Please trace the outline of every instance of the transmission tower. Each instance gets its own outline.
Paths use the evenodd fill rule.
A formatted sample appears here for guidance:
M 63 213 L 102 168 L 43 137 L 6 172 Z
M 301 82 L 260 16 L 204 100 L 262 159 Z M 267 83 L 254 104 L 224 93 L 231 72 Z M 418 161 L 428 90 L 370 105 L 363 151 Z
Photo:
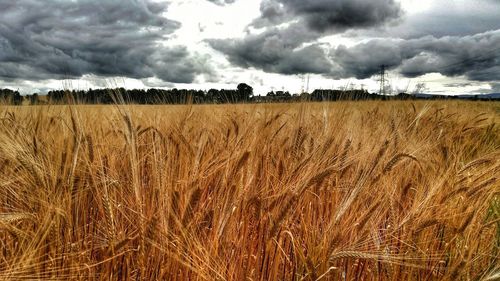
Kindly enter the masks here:
M 383 64 L 380 68 L 380 77 L 379 79 L 380 83 L 380 87 L 379 94 L 381 95 L 385 95 L 386 93 L 385 89 L 386 77 L 386 66 L 384 65 Z

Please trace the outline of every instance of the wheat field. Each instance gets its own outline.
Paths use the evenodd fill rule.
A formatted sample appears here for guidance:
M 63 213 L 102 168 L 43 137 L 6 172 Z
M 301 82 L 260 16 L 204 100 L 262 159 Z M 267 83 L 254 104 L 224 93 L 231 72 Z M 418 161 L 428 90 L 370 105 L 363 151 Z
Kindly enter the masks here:
M 354 102 L 278 104 L 155 106 L 122 105 L 110 106 L 0 106 L 0 280 L 498 280 L 500 276 L 500 128 L 500 104 L 458 101 L 378 102 Z

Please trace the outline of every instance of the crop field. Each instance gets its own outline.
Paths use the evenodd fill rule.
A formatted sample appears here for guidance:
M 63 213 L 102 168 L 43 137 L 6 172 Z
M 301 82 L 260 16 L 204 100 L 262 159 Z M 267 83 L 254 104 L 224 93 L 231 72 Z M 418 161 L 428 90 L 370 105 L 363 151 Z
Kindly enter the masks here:
M 493 280 L 500 279 L 500 103 L 456 101 L 360 102 L 275 104 L 141 106 L 137 105 L 93 106 L 0 106 L 0 280 Z

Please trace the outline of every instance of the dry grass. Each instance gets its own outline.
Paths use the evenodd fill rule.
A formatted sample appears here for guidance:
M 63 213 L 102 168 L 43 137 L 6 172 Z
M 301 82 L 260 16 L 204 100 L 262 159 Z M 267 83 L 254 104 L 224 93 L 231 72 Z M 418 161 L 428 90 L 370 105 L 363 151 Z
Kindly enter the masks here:
M 316 104 L 190 106 L 68 106 L 0 107 L 0 279 L 5 280 L 135 280 L 495 280 L 500 274 L 499 256 L 500 238 L 500 130 L 498 125 L 500 108 L 497 103 L 449 102 L 347 102 Z

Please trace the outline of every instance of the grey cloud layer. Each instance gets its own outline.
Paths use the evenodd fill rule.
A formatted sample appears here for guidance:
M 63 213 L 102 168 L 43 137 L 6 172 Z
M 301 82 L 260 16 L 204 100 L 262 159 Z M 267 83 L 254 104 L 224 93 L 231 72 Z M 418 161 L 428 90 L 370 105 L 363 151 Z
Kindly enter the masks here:
M 287 74 L 316 73 L 335 78 L 353 78 L 363 79 L 368 78 L 378 73 L 382 64 L 406 77 L 415 77 L 429 73 L 437 72 L 447 76 L 457 76 L 464 75 L 471 80 L 480 81 L 500 80 L 500 30 L 463 37 L 453 36 L 438 38 L 428 36 L 416 39 L 377 39 L 353 46 L 348 48 L 342 45 L 325 53 L 324 47 L 314 44 L 304 48 L 300 47 L 301 38 L 291 36 L 282 38 L 283 34 L 279 32 L 268 31 L 262 34 L 249 36 L 242 40 L 209 40 L 211 46 L 225 54 L 232 63 L 244 67 L 253 67 L 269 72 Z
M 330 57 L 342 70 L 342 76 L 346 77 L 367 78 L 377 73 L 381 65 L 385 65 L 389 68 L 395 69 L 405 77 L 414 77 L 429 73 L 436 72 L 448 76 L 455 76 L 464 75 L 471 80 L 482 81 L 500 80 L 500 40 L 500 30 L 462 37 L 452 36 L 438 38 L 428 36 L 417 39 L 403 40 L 373 40 L 348 48 L 341 45 L 330 53 Z
M 221 39 L 207 41 L 215 49 L 225 54 L 231 63 L 243 67 L 252 67 L 270 72 L 286 74 L 305 73 L 323 73 L 328 71 L 331 66 L 327 60 L 321 59 L 324 55 L 324 51 L 317 43 L 303 48 L 300 47 L 302 43 L 314 39 L 315 35 L 305 31 L 302 26 L 294 25 L 284 30 L 274 28 L 260 34 L 254 35 L 250 35 L 241 40 Z
M 225 54 L 229 61 L 241 67 L 253 67 L 267 71 L 285 74 L 306 73 L 325 73 L 331 71 L 332 64 L 326 57 L 322 47 L 315 42 L 304 47 L 304 43 L 313 42 L 324 35 L 338 33 L 353 28 L 362 28 L 372 26 L 378 26 L 397 18 L 402 14 L 400 5 L 392 0 L 339 0 L 335 1 L 325 0 L 263 0 L 260 7 L 261 15 L 250 25 L 257 28 L 266 27 L 264 32 L 257 34 L 251 34 L 242 39 L 223 39 L 207 40 L 211 47 Z M 286 23 L 285 27 L 275 27 L 281 23 Z
M 378 73 L 381 65 L 385 65 L 407 77 L 414 77 L 433 72 L 438 72 L 448 76 L 464 75 L 471 80 L 482 81 L 498 80 L 500 76 L 500 29 L 485 32 L 484 28 L 490 27 L 489 22 L 473 30 L 482 31 L 474 35 L 440 36 L 419 36 L 415 38 L 402 39 L 390 38 L 373 40 L 348 48 L 342 45 L 325 53 L 325 47 L 315 43 L 317 39 L 327 35 L 352 30 L 365 30 L 380 26 L 399 18 L 404 14 L 397 2 L 390 0 L 263 0 L 260 7 L 261 15 L 250 25 L 256 28 L 264 28 L 263 32 L 256 34 L 251 33 L 242 39 L 207 40 L 214 49 L 224 53 L 229 61 L 241 67 L 252 67 L 269 72 L 285 74 L 315 73 L 336 78 L 368 78 Z M 476 2 L 478 11 L 483 11 L 489 15 L 485 7 L 500 4 L 498 0 L 481 0 Z M 451 24 L 448 31 L 452 34 L 458 33 Z M 461 18 L 451 14 L 450 18 Z
M 30 80 L 76 78 L 86 74 L 93 74 L 103 76 L 122 76 L 137 78 L 157 77 L 165 81 L 191 83 L 197 74 L 207 70 L 207 66 L 201 65 L 198 59 L 189 54 L 185 46 L 164 47 L 159 44 L 180 27 L 180 23 L 163 17 L 167 7 L 167 3 L 159 3 L 146 0 L 88 0 L 70 1 L 56 0 L 38 1 L 22 0 L 14 1 L 0 0 L 0 73 L 0 77 L 7 79 L 25 79 Z

